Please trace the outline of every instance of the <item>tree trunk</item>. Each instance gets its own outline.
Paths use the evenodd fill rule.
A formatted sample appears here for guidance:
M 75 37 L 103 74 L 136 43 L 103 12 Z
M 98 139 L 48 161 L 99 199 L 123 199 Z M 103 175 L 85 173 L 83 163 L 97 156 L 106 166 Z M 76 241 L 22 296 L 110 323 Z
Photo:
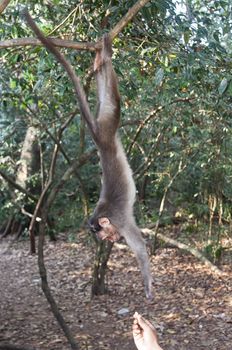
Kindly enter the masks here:
M 30 126 L 27 130 L 22 147 L 19 165 L 15 178 L 15 183 L 25 190 L 33 195 L 37 195 L 41 191 L 41 186 L 38 182 L 35 176 L 39 172 L 40 168 L 40 151 L 38 142 L 37 131 L 36 127 Z M 34 208 L 34 203 L 24 198 L 22 203 L 26 203 L 22 208 L 19 215 L 16 214 L 9 218 L 6 224 L 5 230 L 3 234 L 4 237 L 10 234 L 15 234 L 19 237 L 23 231 L 29 224 L 29 217 L 33 214 Z M 28 215 L 28 219 L 23 218 L 23 220 L 20 220 L 20 217 L 22 217 L 22 213 Z M 12 197 L 13 197 L 13 202 L 17 200 L 15 192 Z
M 91 290 L 92 297 L 96 295 L 102 295 L 107 293 L 108 291 L 105 281 L 105 278 L 107 270 L 107 265 L 113 245 L 113 243 L 104 241 L 100 241 L 102 242 L 97 242 L 97 249 L 94 264 L 94 268 L 92 278 L 93 276 L 92 288 L 92 292 Z
M 34 194 L 38 194 L 40 190 L 40 185 L 31 181 L 31 176 L 32 176 L 39 172 L 40 168 L 40 150 L 38 142 L 37 133 L 37 129 L 31 125 L 27 130 L 24 141 L 21 153 L 20 162 L 19 168 L 18 168 L 16 176 L 16 183 L 22 187 L 28 190 Z

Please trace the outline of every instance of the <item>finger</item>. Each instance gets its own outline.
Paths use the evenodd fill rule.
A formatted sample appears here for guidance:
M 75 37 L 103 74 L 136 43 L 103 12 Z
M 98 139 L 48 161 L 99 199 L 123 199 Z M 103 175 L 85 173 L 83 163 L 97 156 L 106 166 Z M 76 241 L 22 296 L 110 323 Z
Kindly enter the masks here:
M 143 329 L 142 328 L 140 324 L 139 323 L 139 318 L 142 317 L 137 311 L 135 312 L 133 318 L 134 316 L 133 324 L 136 328 L 137 326 L 137 330 L 138 328 L 140 332 L 141 333 Z
M 133 334 L 139 335 L 140 333 L 141 335 L 141 330 L 139 329 L 133 329 L 132 327 Z
M 141 329 L 139 325 L 137 324 L 133 324 L 132 327 L 133 330 L 139 330 L 140 332 Z
M 139 326 L 143 329 L 147 327 L 149 327 L 153 329 L 154 329 L 153 325 L 147 320 L 140 315 L 138 315 L 137 319 Z
M 149 321 L 145 319 L 144 320 L 151 329 L 155 330 L 155 328 L 153 324 Z
M 132 329 L 132 332 L 134 336 L 141 336 L 142 334 L 140 330 L 136 330 Z
M 134 320 L 137 320 L 139 315 L 138 312 L 135 312 L 133 316 Z

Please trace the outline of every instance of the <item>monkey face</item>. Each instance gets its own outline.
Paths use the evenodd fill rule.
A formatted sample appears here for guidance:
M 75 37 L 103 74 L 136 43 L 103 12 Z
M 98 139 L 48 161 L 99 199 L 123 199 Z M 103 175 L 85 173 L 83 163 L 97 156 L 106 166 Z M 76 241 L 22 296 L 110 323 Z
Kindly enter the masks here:
M 103 218 L 98 218 L 97 222 L 94 224 L 90 224 L 90 225 L 92 232 L 96 233 L 98 238 L 102 240 L 107 240 L 113 242 L 114 242 L 118 241 L 121 237 L 117 229 L 110 221 L 107 217 L 101 217 Z
M 113 242 L 115 242 L 119 240 L 120 239 L 120 235 L 117 229 L 110 221 L 107 217 L 103 217 L 98 219 L 98 222 L 102 230 L 98 231 L 98 237 L 102 240 L 107 240 Z

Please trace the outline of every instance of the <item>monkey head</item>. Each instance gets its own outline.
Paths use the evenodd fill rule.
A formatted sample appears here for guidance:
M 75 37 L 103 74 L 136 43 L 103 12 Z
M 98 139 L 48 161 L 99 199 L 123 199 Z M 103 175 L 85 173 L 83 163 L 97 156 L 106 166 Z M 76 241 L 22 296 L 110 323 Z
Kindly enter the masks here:
M 115 242 L 119 240 L 121 237 L 116 227 L 111 223 L 109 218 L 105 217 L 100 217 L 99 219 L 98 217 L 95 223 L 91 220 L 90 223 L 90 227 L 92 231 L 92 232 L 96 233 L 97 237 L 102 240 L 107 240 L 111 242 Z

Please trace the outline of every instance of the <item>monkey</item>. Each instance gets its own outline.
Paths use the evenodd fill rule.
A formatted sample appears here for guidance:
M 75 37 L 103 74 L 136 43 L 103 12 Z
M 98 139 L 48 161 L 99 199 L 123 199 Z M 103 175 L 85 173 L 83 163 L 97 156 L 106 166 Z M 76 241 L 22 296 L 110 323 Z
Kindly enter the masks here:
M 96 121 L 98 128 L 97 135 L 95 135 L 95 142 L 99 152 L 100 162 L 102 170 L 102 185 L 100 193 L 100 197 L 90 221 L 90 226 L 100 239 L 116 242 L 123 236 L 134 253 L 139 264 L 144 281 L 146 296 L 151 299 L 152 293 L 152 281 L 148 256 L 145 243 L 142 237 L 141 232 L 135 221 L 133 210 L 136 194 L 136 189 L 131 168 L 129 164 L 118 133 L 120 121 L 120 98 L 116 74 L 112 65 L 112 51 L 110 39 L 108 35 L 103 35 L 103 46 L 101 50 L 97 51 L 94 63 L 94 71 L 96 75 L 98 96 L 98 108 Z
M 115 242 L 124 237 L 126 242 L 134 253 L 140 268 L 144 283 L 146 298 L 152 298 L 152 279 L 149 260 L 145 242 L 135 220 L 134 213 L 134 206 L 136 194 L 136 189 L 131 168 L 129 164 L 119 136 L 118 130 L 120 122 L 120 94 L 119 94 L 117 77 L 112 64 L 112 45 L 110 37 L 107 33 L 103 36 L 101 49 L 97 49 L 94 64 L 94 71 L 96 76 L 98 100 L 98 105 L 95 119 L 89 108 L 85 94 L 78 78 L 72 66 L 60 52 L 39 30 L 30 16 L 28 12 L 24 13 L 28 24 L 43 44 L 56 58 L 63 66 L 73 83 L 79 104 L 80 110 L 98 150 L 102 172 L 102 182 L 99 199 L 93 213 L 89 221 L 90 228 L 96 234 L 99 239 Z

